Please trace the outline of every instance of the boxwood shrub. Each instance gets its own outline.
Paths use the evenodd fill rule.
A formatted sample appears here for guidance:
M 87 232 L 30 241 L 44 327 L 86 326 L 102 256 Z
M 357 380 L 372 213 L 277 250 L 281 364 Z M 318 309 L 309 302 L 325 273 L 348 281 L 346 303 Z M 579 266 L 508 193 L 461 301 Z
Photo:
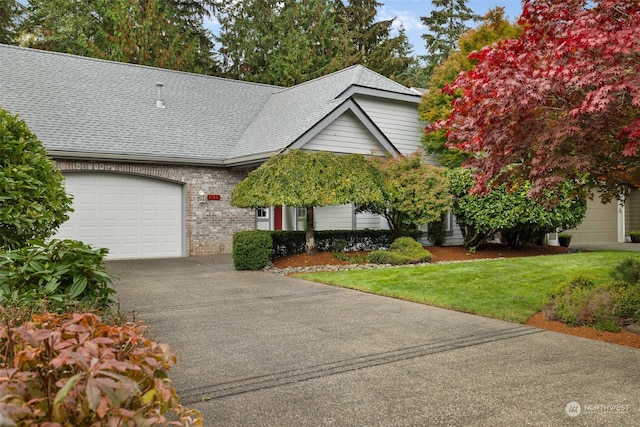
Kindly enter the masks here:
M 257 230 L 253 231 L 245 231 L 234 234 L 233 239 L 232 257 L 236 270 L 258 270 L 263 268 L 270 262 L 272 254 L 272 237 L 270 231 Z
M 394 241 L 388 250 L 379 250 L 373 251 L 367 255 L 366 262 L 374 264 L 383 264 L 400 265 L 427 262 L 431 261 L 431 253 L 425 250 L 419 242 L 410 237 L 401 237 Z
M 301 254 L 306 251 L 306 239 L 304 231 L 274 231 L 271 232 L 273 243 L 273 257 L 278 258 L 290 255 Z

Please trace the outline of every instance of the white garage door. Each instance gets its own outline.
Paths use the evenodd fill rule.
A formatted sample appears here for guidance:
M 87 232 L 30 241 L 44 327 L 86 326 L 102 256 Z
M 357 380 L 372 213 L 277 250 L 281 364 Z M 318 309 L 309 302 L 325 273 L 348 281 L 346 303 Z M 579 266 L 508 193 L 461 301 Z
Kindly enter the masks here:
M 182 185 L 160 180 L 121 174 L 99 173 L 65 173 L 67 192 L 74 196 L 73 207 L 75 211 L 70 214 L 70 219 L 61 226 L 56 237 L 62 239 L 66 238 L 79 240 L 97 247 L 109 248 L 109 259 L 174 257 L 183 255 L 182 196 Z

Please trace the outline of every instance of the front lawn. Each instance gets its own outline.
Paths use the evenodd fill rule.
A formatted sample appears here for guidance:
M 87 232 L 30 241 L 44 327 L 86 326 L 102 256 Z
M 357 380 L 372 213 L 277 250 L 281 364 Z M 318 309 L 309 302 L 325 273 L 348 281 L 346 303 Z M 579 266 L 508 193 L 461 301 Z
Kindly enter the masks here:
M 437 264 L 415 267 L 400 267 L 384 269 L 301 274 L 295 276 L 304 279 L 446 308 L 514 322 L 522 323 L 543 308 L 545 295 L 560 284 L 578 275 L 585 275 L 597 282 L 610 280 L 609 274 L 612 268 L 623 259 L 640 256 L 639 252 L 604 251 L 588 253 L 490 260 L 445 264 Z

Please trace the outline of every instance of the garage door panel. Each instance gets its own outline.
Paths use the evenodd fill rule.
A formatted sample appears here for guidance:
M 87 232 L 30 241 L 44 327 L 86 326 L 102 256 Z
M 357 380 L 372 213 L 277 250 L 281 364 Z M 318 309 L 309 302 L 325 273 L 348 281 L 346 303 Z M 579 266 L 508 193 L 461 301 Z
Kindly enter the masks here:
M 119 214 L 120 213 L 115 210 L 101 210 L 99 214 L 100 220 L 103 222 L 118 222 L 119 218 Z
M 617 234 L 618 208 L 615 203 L 603 204 L 598 196 L 594 200 L 587 201 L 587 211 L 584 220 L 576 229 L 570 230 L 572 236 L 572 243 L 584 244 L 587 243 L 616 243 L 618 238 Z
M 74 196 L 73 206 L 75 210 L 70 216 L 70 220 L 61 226 L 56 238 L 69 238 L 81 240 L 95 247 L 105 247 L 109 249 L 109 259 L 167 257 L 183 255 L 182 244 L 183 236 L 182 217 L 183 213 L 182 187 L 178 184 L 142 177 L 121 174 L 101 173 L 68 173 L 66 177 L 66 187 L 68 192 Z

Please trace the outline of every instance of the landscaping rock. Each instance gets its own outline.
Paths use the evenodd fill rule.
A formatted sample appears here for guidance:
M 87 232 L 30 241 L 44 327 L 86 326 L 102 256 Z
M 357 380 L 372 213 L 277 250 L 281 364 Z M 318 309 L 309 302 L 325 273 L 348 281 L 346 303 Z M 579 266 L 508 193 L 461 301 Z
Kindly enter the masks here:
M 637 334 L 640 334 L 640 325 L 634 323 L 626 326 L 624 328 L 626 331 Z

